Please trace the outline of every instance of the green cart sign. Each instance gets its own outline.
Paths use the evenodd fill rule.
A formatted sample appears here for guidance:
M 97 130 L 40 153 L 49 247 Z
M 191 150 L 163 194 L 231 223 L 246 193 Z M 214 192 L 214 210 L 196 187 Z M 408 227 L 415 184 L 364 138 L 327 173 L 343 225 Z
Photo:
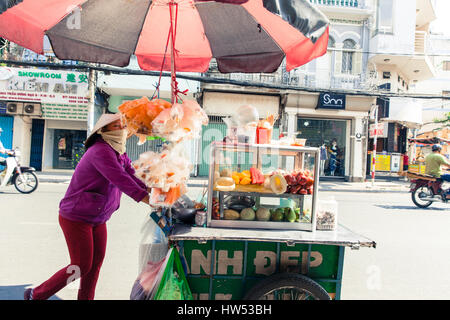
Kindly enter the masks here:
M 224 241 L 214 240 L 201 242 L 193 240 L 186 240 L 181 243 L 187 266 L 187 277 L 190 287 L 195 299 L 204 300 L 231 300 L 242 299 L 247 291 L 259 281 L 264 278 L 274 274 L 289 272 L 302 274 L 312 279 L 321 285 L 333 299 L 339 299 L 342 275 L 344 247 L 331 245 L 307 244 L 288 245 L 284 243 L 241 241 Z

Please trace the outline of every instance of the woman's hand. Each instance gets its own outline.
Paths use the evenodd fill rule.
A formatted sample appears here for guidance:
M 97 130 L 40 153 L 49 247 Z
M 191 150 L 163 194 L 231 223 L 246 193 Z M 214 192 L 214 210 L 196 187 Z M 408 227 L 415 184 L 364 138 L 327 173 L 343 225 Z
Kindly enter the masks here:
M 145 203 L 148 204 L 149 204 L 149 199 L 150 201 L 149 196 L 150 195 L 147 195 L 140 201 Z

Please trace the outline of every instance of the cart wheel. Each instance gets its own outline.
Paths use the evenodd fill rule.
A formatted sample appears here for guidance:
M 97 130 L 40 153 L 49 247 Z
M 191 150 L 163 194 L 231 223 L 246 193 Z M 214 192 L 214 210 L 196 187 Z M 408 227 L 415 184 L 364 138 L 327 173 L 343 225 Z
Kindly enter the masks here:
M 269 277 L 263 280 L 253 287 L 244 297 L 245 300 L 331 300 L 331 298 L 325 289 L 316 282 L 305 276 L 298 274 L 284 273 L 282 274 L 277 274 Z

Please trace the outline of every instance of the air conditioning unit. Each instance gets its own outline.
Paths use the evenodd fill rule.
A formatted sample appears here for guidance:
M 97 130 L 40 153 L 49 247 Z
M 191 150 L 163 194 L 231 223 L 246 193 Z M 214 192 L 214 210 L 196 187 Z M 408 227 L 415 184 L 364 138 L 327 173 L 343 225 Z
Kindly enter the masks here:
M 32 103 L 24 103 L 23 110 L 23 115 L 34 116 L 41 116 L 42 114 L 41 106 L 40 104 Z
M 6 108 L 6 113 L 9 114 L 22 114 L 23 110 L 23 103 L 19 102 L 8 102 Z

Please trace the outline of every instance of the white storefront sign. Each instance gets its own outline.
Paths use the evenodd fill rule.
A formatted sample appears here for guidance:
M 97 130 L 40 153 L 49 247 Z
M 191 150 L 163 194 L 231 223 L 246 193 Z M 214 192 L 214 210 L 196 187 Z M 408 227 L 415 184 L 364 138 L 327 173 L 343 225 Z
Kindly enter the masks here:
M 43 118 L 56 119 L 87 120 L 87 106 L 89 101 L 87 97 L 88 89 L 88 77 L 87 73 L 71 71 L 51 70 L 44 69 L 12 68 L 0 67 L 0 100 L 41 103 L 43 115 Z
M 376 125 L 375 124 L 371 124 L 369 127 L 369 136 L 370 138 L 374 138 L 376 134 L 377 138 L 387 138 L 388 134 L 388 123 L 381 122 Z

